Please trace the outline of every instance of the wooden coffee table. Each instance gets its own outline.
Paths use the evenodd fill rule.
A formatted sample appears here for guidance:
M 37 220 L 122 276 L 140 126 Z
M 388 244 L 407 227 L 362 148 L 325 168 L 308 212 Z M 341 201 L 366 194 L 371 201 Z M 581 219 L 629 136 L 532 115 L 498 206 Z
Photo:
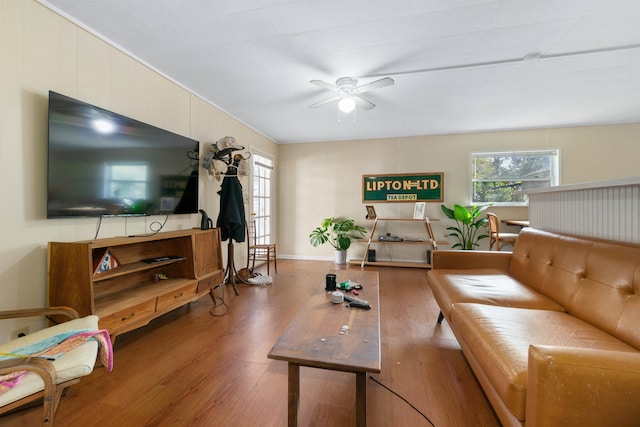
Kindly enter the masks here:
M 268 354 L 267 358 L 288 361 L 288 426 L 297 426 L 300 391 L 300 366 L 356 373 L 356 426 L 366 426 L 366 372 L 379 373 L 381 368 L 380 324 L 379 319 L 379 288 L 377 272 L 360 270 L 336 270 L 330 272 L 337 275 L 338 283 L 349 280 L 362 284 L 363 288 L 357 297 L 368 301 L 372 308 L 368 310 L 348 307 L 346 303 L 338 304 L 331 303 L 331 295 L 324 290 L 325 277 L 318 278 L 318 290 L 311 296 L 285 330 Z M 349 326 L 345 334 L 340 334 L 343 325 Z

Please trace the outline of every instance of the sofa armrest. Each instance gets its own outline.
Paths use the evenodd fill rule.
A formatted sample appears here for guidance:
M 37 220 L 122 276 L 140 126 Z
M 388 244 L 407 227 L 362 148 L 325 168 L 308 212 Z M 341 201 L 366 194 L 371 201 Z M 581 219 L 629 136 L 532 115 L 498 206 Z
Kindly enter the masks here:
M 434 269 L 458 269 L 495 268 L 507 271 L 509 269 L 512 252 L 488 251 L 468 251 L 458 250 L 460 251 L 449 250 L 443 251 L 439 250 L 432 252 L 432 265 Z
M 526 425 L 542 426 L 575 425 L 591 426 L 597 425 L 637 426 L 640 419 L 640 406 L 637 399 L 640 394 L 640 352 L 625 352 L 595 349 L 533 345 L 529 347 L 528 368 L 528 385 L 526 405 Z

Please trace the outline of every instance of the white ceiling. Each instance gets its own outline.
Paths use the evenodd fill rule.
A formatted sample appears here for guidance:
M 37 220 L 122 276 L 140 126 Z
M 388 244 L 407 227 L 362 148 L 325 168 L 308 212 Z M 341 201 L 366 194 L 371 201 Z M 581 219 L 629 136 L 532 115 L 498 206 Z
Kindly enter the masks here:
M 278 143 L 341 140 L 577 125 L 640 122 L 640 0 L 178 0 L 40 0 L 44 4 L 94 32 Z M 378 105 L 376 109 L 339 117 L 335 102 L 314 110 L 306 107 L 333 94 L 308 82 L 316 78 L 331 83 L 342 76 L 356 77 L 360 85 L 390 75 L 396 84 L 366 94 L 366 98 Z

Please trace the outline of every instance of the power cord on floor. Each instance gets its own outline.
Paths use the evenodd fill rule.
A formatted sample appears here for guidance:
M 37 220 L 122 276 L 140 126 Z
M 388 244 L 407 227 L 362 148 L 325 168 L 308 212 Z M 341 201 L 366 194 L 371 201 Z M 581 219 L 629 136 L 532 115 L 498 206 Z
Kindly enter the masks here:
M 220 317 L 225 315 L 229 312 L 230 308 L 226 303 L 224 298 L 225 292 L 225 283 L 216 286 L 212 289 L 211 294 L 213 297 L 214 306 L 210 310 L 210 316 Z M 222 296 L 218 297 L 214 294 L 215 290 L 222 287 Z M 215 313 L 216 309 L 216 308 L 223 306 L 226 309 L 220 313 Z M 219 299 L 220 303 L 217 303 Z
M 392 393 L 398 397 L 406 403 L 424 418 L 431 424 L 431 426 L 435 427 L 435 425 L 428 417 L 428 416 L 423 413 L 415 406 L 405 398 L 387 386 L 385 385 L 377 379 L 370 375 L 369 378 Z

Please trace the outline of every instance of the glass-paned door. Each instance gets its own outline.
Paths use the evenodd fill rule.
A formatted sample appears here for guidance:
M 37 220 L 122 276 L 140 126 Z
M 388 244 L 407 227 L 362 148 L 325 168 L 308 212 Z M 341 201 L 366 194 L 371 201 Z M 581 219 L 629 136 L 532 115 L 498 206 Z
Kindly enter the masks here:
M 264 244 L 275 243 L 273 238 L 272 215 L 272 206 L 273 200 L 272 196 L 274 169 L 274 163 L 273 159 L 265 155 L 253 153 L 252 158 L 253 179 L 252 196 L 251 217 L 249 220 L 255 219 L 256 223 L 256 244 Z

